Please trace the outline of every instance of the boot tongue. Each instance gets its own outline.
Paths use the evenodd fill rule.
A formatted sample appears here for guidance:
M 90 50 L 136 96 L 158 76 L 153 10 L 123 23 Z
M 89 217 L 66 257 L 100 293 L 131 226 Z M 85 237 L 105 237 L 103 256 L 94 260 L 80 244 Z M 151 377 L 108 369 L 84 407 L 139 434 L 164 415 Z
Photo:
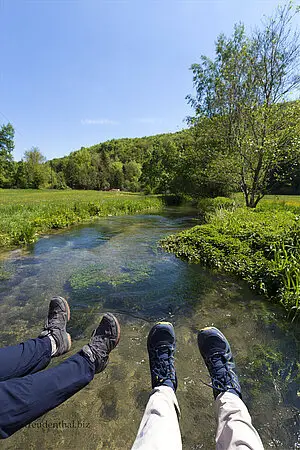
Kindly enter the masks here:
M 154 334 L 151 339 L 152 343 L 152 345 L 155 347 L 159 342 L 159 346 L 162 345 L 169 345 L 171 344 L 170 339 L 170 334 L 168 330 L 166 330 L 160 329 L 159 332 L 154 333 Z
M 222 341 L 219 337 L 215 336 L 212 336 L 207 339 L 207 346 L 206 353 L 209 358 L 215 354 L 220 354 L 224 353 L 226 349 L 226 345 L 224 341 Z
M 158 355 L 164 359 L 167 359 L 169 356 L 169 348 L 170 344 L 166 342 L 161 342 L 159 346 L 158 346 L 156 350 L 157 350 Z

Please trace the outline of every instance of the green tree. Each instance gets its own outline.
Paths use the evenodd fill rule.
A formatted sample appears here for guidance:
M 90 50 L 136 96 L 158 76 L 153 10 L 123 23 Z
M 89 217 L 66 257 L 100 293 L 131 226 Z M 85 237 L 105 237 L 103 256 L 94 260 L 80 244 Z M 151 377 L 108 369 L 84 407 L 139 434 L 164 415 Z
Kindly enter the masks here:
M 32 147 L 30 150 L 26 151 L 24 155 L 26 176 L 27 180 L 27 187 L 37 189 L 43 186 L 48 180 L 49 175 L 49 171 L 45 164 L 46 158 L 43 156 L 38 147 Z
M 121 161 L 112 161 L 109 168 L 110 176 L 110 184 L 111 188 L 120 189 L 122 189 L 124 185 L 124 181 L 123 164 Z
M 139 179 L 141 175 L 141 164 L 140 164 L 133 160 L 126 162 L 125 163 L 123 167 L 124 177 L 124 186 L 126 190 L 137 192 L 135 191 L 139 191 L 140 187 Z
M 234 173 L 232 161 L 230 155 L 225 151 L 223 141 L 221 136 L 218 132 L 212 133 L 211 119 L 203 118 L 184 135 L 184 139 L 180 146 L 179 160 L 177 164 L 176 176 L 173 181 L 172 191 L 176 193 L 182 193 L 187 194 L 195 199 L 202 197 L 207 197 L 226 196 L 236 190 L 236 174 Z
M 0 129 L 0 187 L 11 187 L 13 182 L 14 170 L 13 157 L 12 152 L 14 148 L 14 130 L 13 125 L 9 123 L 6 125 L 2 125 Z
M 22 160 L 16 163 L 15 179 L 14 182 L 15 187 L 23 189 L 29 188 L 28 173 L 27 174 L 26 163 Z
M 216 42 L 214 61 L 202 55 L 200 64 L 193 64 L 191 67 L 196 95 L 186 97 L 195 111 L 195 116 L 189 119 L 190 124 L 196 124 L 205 117 L 209 120 L 212 134 L 218 134 L 228 157 L 233 163 L 228 169 L 238 173 L 239 185 L 244 194 L 247 207 L 255 207 L 270 187 L 270 180 L 280 176 L 283 161 L 293 164 L 298 163 L 300 147 L 297 135 L 299 131 L 299 103 L 293 102 L 288 105 L 284 104 L 300 87 L 300 70 L 299 59 L 300 51 L 299 32 L 293 30 L 293 19 L 296 13 L 290 3 L 277 9 L 273 17 L 266 19 L 261 29 L 256 30 L 248 37 L 243 25 L 236 25 L 232 36 L 228 38 L 223 35 L 219 36 Z
M 91 163 L 92 159 L 91 156 L 91 152 L 87 149 L 82 147 L 80 150 L 73 153 L 69 156 L 68 161 L 66 167 L 66 180 L 69 186 L 76 189 L 93 189 L 91 175 Z
M 177 191 L 178 185 L 175 181 L 176 176 L 180 168 L 182 149 L 173 135 L 169 134 L 168 135 L 158 136 L 153 141 L 151 155 L 143 165 L 141 179 L 145 192 L 162 193 L 167 193 Z

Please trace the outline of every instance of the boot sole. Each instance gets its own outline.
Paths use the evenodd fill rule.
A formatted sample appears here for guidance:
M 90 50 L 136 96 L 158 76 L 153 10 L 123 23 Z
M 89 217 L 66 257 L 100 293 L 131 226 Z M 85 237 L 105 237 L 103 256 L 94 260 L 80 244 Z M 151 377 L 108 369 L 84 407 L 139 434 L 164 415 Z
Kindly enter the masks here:
M 71 337 L 69 333 L 67 333 L 68 344 L 68 348 L 67 348 L 66 352 L 70 350 L 72 344 Z
M 66 299 L 62 297 L 58 297 L 64 301 L 67 313 L 67 323 L 70 319 L 70 308 L 68 303 Z

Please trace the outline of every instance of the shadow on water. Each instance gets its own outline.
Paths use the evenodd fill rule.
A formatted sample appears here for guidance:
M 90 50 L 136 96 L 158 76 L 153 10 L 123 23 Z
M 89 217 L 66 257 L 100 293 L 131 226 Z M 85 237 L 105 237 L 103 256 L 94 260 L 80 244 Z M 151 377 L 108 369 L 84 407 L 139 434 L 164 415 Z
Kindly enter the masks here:
M 214 449 L 215 422 L 211 390 L 199 381 L 207 377 L 207 371 L 197 349 L 197 329 L 210 324 L 221 328 L 231 342 L 243 390 L 244 399 L 250 410 L 255 425 L 261 434 L 265 448 L 300 449 L 299 434 L 299 330 L 286 321 L 282 309 L 266 302 L 248 289 L 246 285 L 234 279 L 179 260 L 158 248 L 157 242 L 165 236 L 198 223 L 195 212 L 171 207 L 162 215 L 153 215 L 105 218 L 91 225 L 82 225 L 54 235 L 45 236 L 24 252 L 12 252 L 0 264 L 0 326 L 1 345 L 9 345 L 37 335 L 43 322 L 51 296 L 57 294 L 66 296 L 70 302 L 72 314 L 69 329 L 73 339 L 72 353 L 78 351 L 86 341 L 104 311 L 112 311 L 118 316 L 122 329 L 122 337 L 117 350 L 112 353 L 110 363 L 105 372 L 96 376 L 92 383 L 62 405 L 36 421 L 41 426 L 23 429 L 4 443 L 3 448 L 46 449 L 127 449 L 131 447 L 149 394 L 150 382 L 146 344 L 147 335 L 154 322 L 162 319 L 172 321 L 176 330 L 177 342 L 176 365 L 179 380 L 178 395 L 182 413 L 181 424 L 184 449 Z M 70 426 L 52 429 L 46 427 L 45 423 L 63 423 Z M 66 355 L 51 362 L 54 366 L 65 359 Z

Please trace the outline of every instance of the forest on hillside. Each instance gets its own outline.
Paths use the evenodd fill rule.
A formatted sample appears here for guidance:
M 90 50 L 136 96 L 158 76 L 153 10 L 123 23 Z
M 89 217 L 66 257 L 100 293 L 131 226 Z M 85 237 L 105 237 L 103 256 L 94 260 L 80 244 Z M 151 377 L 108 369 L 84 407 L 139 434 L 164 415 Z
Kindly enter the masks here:
M 78 150 L 65 157 L 46 161 L 38 148 L 33 148 L 25 153 L 24 159 L 18 162 L 1 158 L 0 188 L 35 188 L 103 190 L 117 189 L 134 192 L 157 193 L 169 193 L 192 196 L 193 198 L 204 197 L 226 196 L 233 192 L 240 191 L 239 178 L 234 159 L 225 154 L 222 138 L 214 133 L 209 120 L 204 121 L 179 132 L 139 138 L 116 139 Z M 296 158 L 285 159 L 274 169 L 270 171 L 266 193 L 291 194 L 300 194 L 300 169 Z M 300 102 L 285 105 L 291 109 L 296 110 L 296 115 L 300 118 Z M 13 137 L 13 128 L 8 125 L 1 128 L 2 135 L 10 133 Z M 294 120 L 295 134 L 298 122 Z M 286 142 L 287 150 L 290 143 Z

